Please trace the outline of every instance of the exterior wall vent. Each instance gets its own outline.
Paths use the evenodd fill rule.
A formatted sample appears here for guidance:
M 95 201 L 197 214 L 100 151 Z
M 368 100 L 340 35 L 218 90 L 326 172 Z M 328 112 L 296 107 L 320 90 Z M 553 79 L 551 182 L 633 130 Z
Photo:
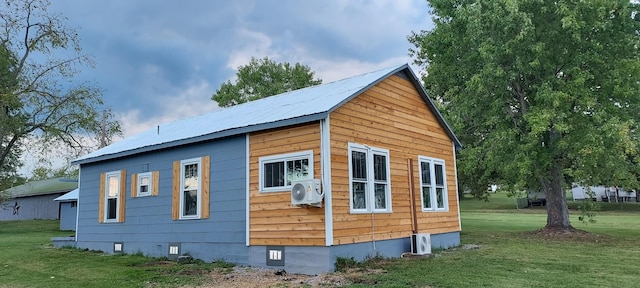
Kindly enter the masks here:
M 113 253 L 123 253 L 123 243 L 121 242 L 114 242 L 113 251 Z
M 181 247 L 180 243 L 169 243 L 168 248 L 168 258 L 174 260 L 178 259 L 178 258 L 180 255 L 181 251 Z
M 285 247 L 283 246 L 267 246 L 266 249 L 266 262 L 267 266 L 285 266 Z

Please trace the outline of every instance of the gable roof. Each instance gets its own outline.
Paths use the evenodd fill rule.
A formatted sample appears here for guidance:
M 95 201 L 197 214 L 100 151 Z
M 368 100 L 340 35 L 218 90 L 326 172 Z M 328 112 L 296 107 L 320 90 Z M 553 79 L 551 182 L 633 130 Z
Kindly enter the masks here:
M 52 194 L 59 193 L 65 193 L 70 191 L 78 187 L 78 183 L 77 179 L 72 179 L 61 177 L 48 179 L 33 181 L 5 190 L 5 192 L 13 198 L 35 196 Z
M 74 160 L 73 164 L 82 164 L 100 161 L 192 143 L 246 133 L 324 119 L 333 111 L 342 105 L 378 83 L 394 74 L 398 74 L 410 80 L 414 85 L 426 103 L 457 147 L 461 147 L 460 142 L 426 93 L 420 81 L 413 72 L 408 64 L 404 64 L 375 71 L 337 81 L 301 89 L 249 102 L 200 115 L 163 124 L 105 147 Z

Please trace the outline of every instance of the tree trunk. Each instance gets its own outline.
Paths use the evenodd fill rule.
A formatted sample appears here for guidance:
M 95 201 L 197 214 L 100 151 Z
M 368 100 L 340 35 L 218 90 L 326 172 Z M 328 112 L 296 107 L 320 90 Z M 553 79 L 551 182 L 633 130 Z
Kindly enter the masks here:
M 563 188 L 563 176 L 560 167 L 555 163 L 551 168 L 550 175 L 551 176 L 549 185 L 545 188 L 547 212 L 547 223 L 545 227 L 547 229 L 574 230 L 570 223 L 568 207 L 565 192 Z

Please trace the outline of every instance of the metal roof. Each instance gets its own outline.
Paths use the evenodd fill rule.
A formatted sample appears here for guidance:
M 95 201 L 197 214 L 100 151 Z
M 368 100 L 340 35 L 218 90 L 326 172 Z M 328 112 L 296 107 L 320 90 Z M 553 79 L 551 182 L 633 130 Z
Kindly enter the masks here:
M 407 76 L 411 80 L 458 147 L 460 143 L 426 94 L 418 79 L 408 65 L 395 66 L 333 82 L 297 90 L 249 102 L 197 116 L 178 120 L 160 125 L 136 135 L 129 137 L 74 160 L 73 164 L 82 164 L 106 160 L 171 147 L 234 135 L 313 121 L 326 118 L 329 113 L 359 94 L 395 73 L 405 71 Z
M 68 202 L 77 201 L 78 199 L 79 193 L 79 189 L 77 188 L 69 192 L 54 199 L 54 201 L 63 202 Z
M 29 182 L 22 185 L 18 186 L 5 190 L 5 192 L 13 198 L 34 196 L 51 194 L 60 193 L 65 193 L 74 189 L 78 187 L 78 183 L 77 179 L 72 179 L 61 177 L 57 178 L 54 178 Z

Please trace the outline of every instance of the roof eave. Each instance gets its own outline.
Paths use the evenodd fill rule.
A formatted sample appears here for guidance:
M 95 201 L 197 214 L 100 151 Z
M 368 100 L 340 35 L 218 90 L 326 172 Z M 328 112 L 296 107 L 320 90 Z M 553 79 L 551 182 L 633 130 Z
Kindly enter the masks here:
M 287 119 L 271 122 L 235 128 L 216 132 L 189 138 L 176 140 L 169 142 L 142 147 L 130 150 L 122 151 L 117 153 L 101 155 L 100 156 L 72 161 L 71 164 L 80 165 L 103 161 L 143 153 L 165 149 L 191 144 L 206 141 L 244 134 L 259 131 L 287 126 L 301 124 L 320 120 L 326 118 L 329 112 L 325 110 L 324 112 Z

